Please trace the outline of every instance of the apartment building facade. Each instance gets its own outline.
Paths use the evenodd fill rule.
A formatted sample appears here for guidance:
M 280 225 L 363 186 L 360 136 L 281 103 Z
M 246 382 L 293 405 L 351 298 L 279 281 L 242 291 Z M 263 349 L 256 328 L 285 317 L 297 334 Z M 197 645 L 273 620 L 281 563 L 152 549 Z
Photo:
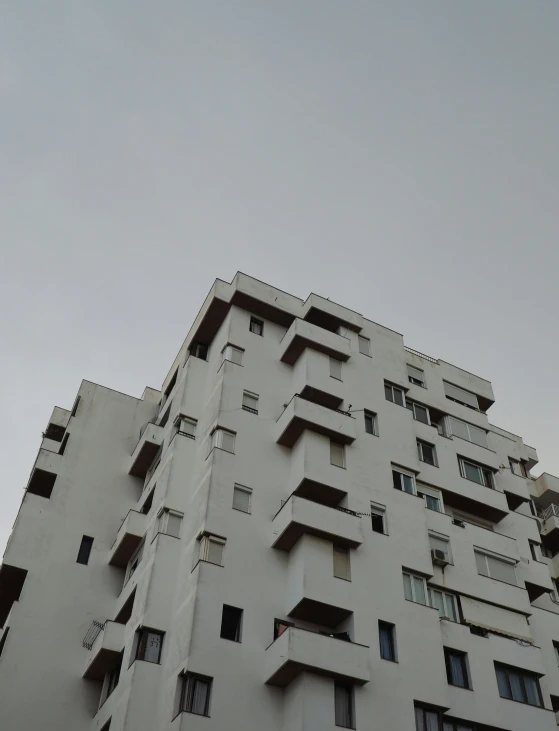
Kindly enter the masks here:
M 316 294 L 304 301 L 240 273 L 229 283 L 216 280 L 159 391 L 147 388 L 140 400 L 84 380 L 71 410 L 53 409 L 0 569 L 0 728 L 87 731 L 200 731 L 204 730 L 329 731 L 346 728 L 392 731 L 552 731 L 559 708 L 559 507 L 559 478 L 530 476 L 538 455 L 517 436 L 489 423 L 487 412 L 495 399 L 489 381 L 405 347 L 402 336 Z

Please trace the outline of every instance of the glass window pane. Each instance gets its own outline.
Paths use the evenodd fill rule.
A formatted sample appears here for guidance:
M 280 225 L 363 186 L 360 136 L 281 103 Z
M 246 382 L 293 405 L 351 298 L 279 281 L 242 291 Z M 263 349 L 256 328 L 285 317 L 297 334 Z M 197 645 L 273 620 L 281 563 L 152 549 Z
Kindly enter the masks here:
M 459 437 L 466 440 L 469 440 L 469 436 L 468 427 L 466 423 L 459 420 L 449 415 L 448 420 L 450 426 L 451 434 Z
M 385 384 L 384 388 L 385 392 L 385 396 L 386 400 L 391 401 L 393 401 L 392 390 L 390 386 Z
M 425 711 L 425 731 L 439 731 L 439 717 L 437 712 L 431 711 Z
M 394 402 L 402 407 L 404 404 L 403 392 L 399 389 L 395 388 L 393 389 L 394 397 Z
M 509 698 L 511 697 L 507 679 L 506 674 L 503 668 L 497 667 L 496 672 L 497 680 L 499 691 L 500 696 L 504 698 Z
M 342 378 L 342 362 L 333 358 L 330 358 L 330 376 L 339 380 L 343 379 Z
M 469 425 L 470 437 L 471 441 L 476 444 L 483 447 L 487 448 L 488 444 L 487 435 L 485 431 L 477 427 Z
M 167 527 L 165 532 L 169 535 L 176 537 L 179 537 L 180 533 L 180 528 L 182 519 L 180 516 L 172 514 L 168 514 L 167 519 Z
M 439 616 L 444 616 L 444 608 L 443 597 L 442 592 L 435 590 L 430 590 L 431 596 L 431 606 L 437 608 L 439 612 Z
M 426 604 L 425 584 L 424 580 L 418 577 L 413 577 L 413 584 L 414 588 L 415 600 L 417 603 Z
M 379 513 L 371 512 L 372 528 L 373 531 L 379 533 L 384 533 L 384 513 Z
M 213 563 L 220 565 L 222 564 L 223 544 L 219 542 L 207 538 L 207 552 L 206 561 Z
M 467 686 L 464 662 L 463 656 L 453 653 L 449 653 L 449 667 L 452 684 L 461 687 L 465 687 Z
M 535 678 L 525 674 L 524 679 L 525 689 L 528 703 L 534 705 L 540 705 L 539 693 L 538 692 L 537 682 Z
M 402 474 L 403 486 L 405 492 L 412 494 L 414 493 L 414 486 L 413 479 L 412 477 L 408 475 Z
M 513 564 L 505 562 L 490 556 L 487 556 L 487 561 L 489 568 L 489 577 L 511 584 L 516 584 L 516 576 L 514 566 Z
M 229 432 L 221 431 L 221 443 L 220 445 L 222 449 L 229 452 L 234 453 L 235 435 Z
M 405 598 L 410 601 L 413 601 L 412 585 L 411 580 L 411 576 L 408 574 L 403 574 L 404 590 Z
M 424 711 L 420 708 L 415 708 L 416 731 L 425 731 L 424 715 Z
M 428 410 L 424 407 L 416 404 L 414 406 L 414 415 L 415 419 L 426 424 L 429 424 Z
M 512 699 L 517 701 L 526 702 L 526 699 L 522 679 L 517 673 L 509 671 L 508 675 L 512 693 Z
M 330 442 L 330 458 L 331 464 L 343 468 L 345 465 L 345 458 L 344 447 L 334 442 Z
M 441 504 L 439 499 L 429 495 L 425 495 L 426 507 L 431 510 L 438 511 L 436 512 L 441 512 Z
M 487 576 L 489 575 L 487 566 L 486 557 L 485 555 L 480 553 L 476 551 L 474 552 L 478 573 L 481 575 Z
M 236 486 L 234 488 L 233 504 L 233 508 L 250 514 L 250 509 L 251 493 L 249 490 Z
M 446 607 L 444 614 L 451 619 L 456 622 L 457 620 L 456 609 L 455 604 L 455 600 L 453 596 L 445 593 L 444 598 L 445 607 Z
M 143 659 L 149 662 L 158 663 L 161 649 L 162 637 L 159 633 L 147 632 L 147 636 L 144 655 Z
M 483 476 L 479 467 L 468 462 L 463 462 L 464 474 L 466 478 L 479 484 L 484 484 Z
M 359 348 L 359 352 L 366 355 L 370 355 L 370 340 L 361 336 L 358 337 Z

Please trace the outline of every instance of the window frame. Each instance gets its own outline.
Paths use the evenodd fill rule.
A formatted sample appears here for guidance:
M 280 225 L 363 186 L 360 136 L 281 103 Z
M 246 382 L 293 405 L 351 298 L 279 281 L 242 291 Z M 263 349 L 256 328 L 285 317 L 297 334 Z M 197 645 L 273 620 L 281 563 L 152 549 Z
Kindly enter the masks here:
M 236 432 L 226 428 L 220 426 L 216 426 L 212 431 L 210 436 L 211 438 L 211 447 L 210 452 L 214 449 L 220 449 L 231 454 L 235 454 Z M 223 446 L 223 436 L 225 433 L 231 436 L 233 441 L 233 446 L 232 450 L 228 449 Z
M 371 527 L 373 532 L 384 535 L 388 535 L 387 514 L 386 507 L 375 503 L 371 503 L 370 507 L 371 515 Z M 373 515 L 381 517 L 383 530 L 379 531 L 375 530 L 373 523 Z
M 226 539 L 211 533 L 205 533 L 199 537 L 198 556 L 196 563 L 203 561 L 214 565 L 223 566 L 223 554 L 226 543 Z M 216 544 L 221 546 L 220 555 L 220 562 L 218 563 L 209 559 L 210 552 L 212 544 Z
M 253 334 L 263 337 L 264 333 L 264 321 L 251 315 L 250 320 L 249 327 L 249 331 Z
M 437 708 L 420 705 L 414 705 L 415 731 L 425 731 L 429 728 L 426 722 L 426 713 L 433 714 L 436 716 L 438 727 L 438 731 L 441 731 L 442 727 L 442 716 L 441 711 Z M 418 714 L 422 715 L 421 728 L 418 724 Z
M 405 588 L 406 584 L 403 580 L 404 586 L 404 592 L 405 600 L 420 604 L 424 606 L 430 606 L 428 599 L 428 588 L 427 581 L 425 577 L 415 573 L 405 570 L 402 571 L 402 576 L 408 576 L 410 579 L 411 597 L 413 598 L 409 599 L 405 596 Z M 419 601 L 417 600 L 416 595 L 414 579 L 423 582 L 423 587 L 425 599 L 425 602 Z
M 336 727 L 356 729 L 355 714 L 354 686 L 348 683 L 334 681 L 334 718 Z M 338 693 L 343 690 L 347 695 L 347 705 L 344 709 L 340 709 L 338 702 Z M 347 712 L 348 720 L 348 724 L 339 722 L 339 717 L 344 711 Z
M 511 473 L 519 477 L 526 479 L 527 475 L 525 465 L 522 460 L 517 460 L 513 458 L 509 457 L 509 465 Z M 513 465 L 517 465 L 519 470 L 518 472 L 514 469 Z
M 222 355 L 222 363 L 226 361 L 233 363 L 242 367 L 243 363 L 243 359 L 245 351 L 244 349 L 234 345 L 228 342 L 221 351 Z M 233 356 L 234 354 L 238 354 L 240 360 L 236 360 Z
M 378 619 L 379 648 L 381 659 L 396 663 L 398 662 L 397 655 L 397 649 L 395 631 L 395 624 Z M 382 640 L 382 632 L 387 633 L 389 654 L 391 656 L 385 656 Z
M 330 439 L 330 464 L 337 467 L 342 469 L 346 469 L 346 458 L 345 445 Z M 342 461 L 341 459 L 342 464 L 338 464 L 333 461 L 332 452 L 332 447 L 336 447 L 341 449 Z
M 394 403 L 394 404 L 406 408 L 406 392 L 404 388 L 389 381 L 384 380 L 384 384 L 385 400 Z M 394 399 L 394 395 L 395 391 L 401 393 L 402 399 L 402 403 L 400 403 Z M 391 394 L 391 398 L 387 398 L 387 391 L 389 390 Z
M 428 584 L 428 602 L 430 606 L 438 611 L 440 619 L 445 619 L 459 624 L 459 618 L 458 607 L 456 599 L 456 595 L 443 589 Z M 441 614 L 441 610 L 436 604 L 433 598 L 433 593 L 438 591 L 442 596 L 442 605 L 444 614 Z M 452 607 L 452 612 L 453 616 L 447 612 L 449 603 Z
M 234 483 L 233 490 L 233 498 L 232 509 L 247 514 L 251 514 L 252 510 L 252 496 L 253 492 L 252 488 L 247 487 L 238 483 Z M 248 495 L 248 510 L 244 510 L 241 508 L 235 506 L 235 496 L 236 492 L 240 492 L 244 493 Z
M 444 428 L 445 436 L 453 438 L 455 437 L 484 448 L 489 449 L 487 437 L 488 432 L 481 427 L 472 424 L 451 414 L 446 414 L 444 418 Z M 466 427 L 468 436 L 466 438 L 453 431 L 452 424 L 453 420 Z M 485 436 L 485 444 L 479 444 L 479 442 L 471 438 L 472 430 L 482 431 Z
M 259 411 L 259 395 L 253 392 L 246 390 L 243 390 L 242 403 L 242 410 L 243 410 L 255 415 L 258 415 Z M 256 404 L 256 407 L 247 405 L 249 404 L 245 402 L 245 398 L 247 401 L 251 401 Z
M 544 706 L 542 693 L 539 680 L 541 676 L 530 671 L 494 661 L 494 665 L 496 674 L 499 696 L 504 699 L 511 700 L 535 707 L 543 708 Z M 518 677 L 523 694 L 526 699 L 528 698 L 528 693 L 526 687 L 525 680 L 527 677 L 532 679 L 534 682 L 539 702 L 536 704 L 530 703 L 529 700 L 520 700 L 513 697 L 513 687 L 510 678 L 511 673 Z M 500 670 L 504 673 L 506 682 L 510 695 L 502 695 L 498 672 Z
M 486 466 L 463 457 L 458 456 L 460 474 L 462 478 L 486 488 L 494 490 L 496 489 L 495 484 L 495 478 L 493 470 Z M 474 480 L 467 476 L 464 464 L 467 464 L 478 469 L 482 477 L 482 482 Z M 490 481 L 486 479 L 487 474 L 490 475 Z
M 180 535 L 182 526 L 182 521 L 185 515 L 181 512 L 164 506 L 160 508 L 157 514 L 157 532 L 166 535 L 180 539 Z M 178 526 L 178 535 L 168 531 L 169 527 L 169 518 L 171 517 L 178 518 L 180 522 Z
M 514 586 L 519 586 L 518 582 L 518 578 L 516 574 L 516 562 L 513 560 L 506 557 L 496 555 L 483 549 L 474 546 L 474 557 L 476 561 L 476 568 L 478 575 L 508 584 Z M 490 565 L 488 560 L 489 558 L 507 565 L 512 566 L 515 579 L 514 583 L 492 576 L 490 572 Z M 476 555 L 482 556 L 485 560 L 485 564 L 487 569 L 487 574 L 480 573 L 477 561 Z
M 420 482 L 416 481 L 416 495 L 423 498 L 426 509 L 432 510 L 434 512 L 444 513 L 444 501 L 442 491 Z M 440 508 L 436 509 L 429 506 L 427 498 L 431 498 L 437 500 Z
M 192 439 L 196 439 L 196 432 L 198 421 L 191 417 L 181 414 L 180 414 L 175 418 L 176 433 L 182 436 Z M 182 427 L 187 424 L 192 427 L 192 433 L 183 429 Z
M 464 689 L 473 690 L 469 669 L 468 656 L 465 651 L 457 650 L 453 648 L 443 647 L 446 671 L 448 684 L 457 687 Z M 456 679 L 453 676 L 453 669 L 451 661 L 451 657 L 458 660 L 460 664 L 460 670 L 465 683 L 452 682 Z
M 87 566 L 91 557 L 92 550 L 94 541 L 94 537 L 83 535 L 80 544 L 78 552 L 76 559 L 76 563 Z
M 137 661 L 137 660 L 154 664 L 161 664 L 161 659 L 165 632 L 146 626 L 141 626 L 136 630 L 135 647 L 133 661 Z M 152 660 L 146 659 L 147 645 L 150 635 L 158 636 L 160 640 L 157 652 L 157 660 Z
M 343 381 L 342 376 L 342 361 L 331 356 L 329 356 L 329 373 L 330 377 L 336 380 Z
M 423 388 L 426 388 L 425 381 L 425 372 L 421 369 L 408 363 L 406 363 L 407 372 L 408 376 L 408 380 L 412 385 L 417 385 Z M 410 373 L 410 369 L 411 369 L 420 373 L 424 376 L 420 379 Z
M 422 439 L 417 438 L 416 440 L 418 457 L 419 461 L 434 467 L 439 467 L 436 450 L 436 445 L 426 441 Z M 433 462 L 424 459 L 424 447 L 430 448 L 432 450 Z
M 368 356 L 366 357 L 371 357 L 371 340 L 362 335 L 358 335 L 358 347 L 359 353 Z
M 242 643 L 242 635 L 244 614 L 244 610 L 245 609 L 226 604 L 222 604 L 222 614 L 220 632 L 220 638 L 237 643 Z M 235 627 L 235 637 L 230 637 L 224 636 L 224 617 L 227 610 L 232 610 L 236 613 L 235 620 L 236 618 Z
M 412 412 L 413 419 L 421 423 L 431 426 L 432 425 L 430 412 L 429 407 L 425 405 L 410 399 L 411 400 L 406 399 L 405 407 Z M 417 407 L 426 411 L 427 421 L 418 418 L 416 412 L 416 407 Z
M 130 558 L 126 566 L 124 587 L 136 572 L 142 560 L 145 546 L 145 536 L 140 542 Z
M 333 543 L 332 563 L 333 571 L 333 577 L 346 581 L 351 582 L 351 552 L 348 547 Z M 345 570 L 342 576 L 340 571 L 337 574 L 336 554 L 345 556 L 345 561 L 344 566 Z
M 416 475 L 412 472 L 403 468 L 396 468 L 393 464 L 391 467 L 393 483 L 393 488 L 398 490 L 407 494 L 417 495 Z M 405 490 L 404 485 L 405 483 L 403 479 L 400 479 L 401 488 L 396 487 L 394 475 L 397 474 L 401 477 L 409 477 L 412 482 L 412 491 Z
M 368 409 L 364 409 L 364 413 L 365 433 L 375 436 L 379 437 L 378 424 L 378 417 L 377 413 L 372 411 Z M 368 423 L 371 424 L 371 430 L 367 428 Z
M 190 672 L 185 672 L 181 674 L 181 688 L 179 704 L 179 713 L 183 712 L 205 717 L 210 717 L 210 707 L 213 683 L 213 678 L 199 674 Z M 197 682 L 202 682 L 207 686 L 207 690 L 204 713 L 192 710 L 193 706 L 193 702 Z
M 443 388 L 447 399 L 460 404 L 468 408 L 476 411 L 481 412 L 479 402 L 479 398 L 477 394 L 447 381 L 443 380 Z M 474 406 L 466 401 L 453 396 L 449 396 L 446 389 L 446 385 L 448 385 L 460 392 L 467 394 L 475 398 L 476 406 Z

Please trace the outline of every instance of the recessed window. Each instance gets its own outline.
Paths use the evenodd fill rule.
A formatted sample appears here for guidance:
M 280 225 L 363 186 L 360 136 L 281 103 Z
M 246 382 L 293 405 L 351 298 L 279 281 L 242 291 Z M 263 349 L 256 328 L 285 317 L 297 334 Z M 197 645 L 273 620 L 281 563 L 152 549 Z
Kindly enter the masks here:
M 244 350 L 229 344 L 225 346 L 222 352 L 223 356 L 223 360 L 226 360 L 234 363 L 238 365 L 242 365 L 243 356 Z
M 231 453 L 234 453 L 235 449 L 235 441 L 236 433 L 219 427 L 212 432 L 212 448 L 218 448 Z
M 534 561 L 541 561 L 540 544 L 534 541 L 530 540 L 528 541 L 531 555 Z
M 511 584 L 517 585 L 515 570 L 515 562 L 511 560 L 509 561 L 474 549 L 474 552 L 478 574 Z
M 413 474 L 403 472 L 392 468 L 393 485 L 395 489 L 406 492 L 410 494 L 415 494 L 415 478 Z
M 341 381 L 342 379 L 342 362 L 334 358 L 330 357 L 329 360 L 329 368 L 331 377 Z
M 377 414 L 366 409 L 364 411 L 364 417 L 365 429 L 366 433 L 373 435 L 378 436 L 378 423 Z
M 468 723 L 458 720 L 450 720 L 443 720 L 443 731 L 475 731 L 473 726 Z
M 122 652 L 117 660 L 116 664 L 105 674 L 101 695 L 100 707 L 117 687 L 119 681 L 122 664 Z
M 61 443 L 58 453 L 62 455 L 65 453 L 67 446 L 69 440 L 70 434 L 69 432 L 66 432 Z
M 509 463 L 511 471 L 514 474 L 521 477 L 526 477 L 527 475 L 524 463 L 520 461 L 509 458 Z
M 79 549 L 76 561 L 78 563 L 86 565 L 88 564 L 91 552 L 94 539 L 91 537 L 83 535 Z
M 164 633 L 158 630 L 142 627 L 136 633 L 136 646 L 135 659 L 157 664 L 160 662 Z
M 354 700 L 353 686 L 335 682 L 334 690 L 335 700 L 335 725 L 340 727 L 354 729 L 355 725 Z
M 500 697 L 535 706 L 543 706 L 543 704 L 538 675 L 526 670 L 504 665 L 499 663 L 495 663 L 495 667 Z
M 448 683 L 451 685 L 467 689 L 471 689 L 467 659 L 467 653 L 449 648 L 444 648 L 445 663 Z
M 420 461 L 424 462 L 433 466 L 438 466 L 437 462 L 435 446 L 427 442 L 421 440 L 417 440 L 417 445 L 418 457 Z
M 440 618 L 449 620 L 455 622 L 459 621 L 456 606 L 456 600 L 454 595 L 439 589 L 429 586 L 428 589 L 428 593 L 429 605 L 437 609 L 439 613 Z
M 553 641 L 553 645 L 555 653 L 556 659 L 558 665 L 559 667 L 559 641 Z
M 179 708 L 179 712 L 186 712 L 204 716 L 209 716 L 210 699 L 213 678 L 190 673 L 185 673 L 181 678 L 181 688 Z
M 396 662 L 395 626 L 396 625 L 379 620 L 378 624 L 379 628 L 379 636 L 380 654 L 381 658 L 389 661 Z
M 415 709 L 415 713 L 416 731 L 440 731 L 441 716 L 440 712 L 431 708 L 416 706 Z
M 175 424 L 177 428 L 177 433 L 188 438 L 195 439 L 197 423 L 195 419 L 181 415 L 179 415 L 175 421 Z
M 124 584 L 126 584 L 135 573 L 141 561 L 143 553 L 144 547 L 144 541 L 142 540 L 134 552 L 129 560 L 126 571 L 125 576 L 125 580 Z
M 44 433 L 43 434 L 43 438 L 49 439 L 54 441 L 61 442 L 64 436 L 65 432 L 65 427 L 53 423 L 49 423 Z
M 430 426 L 430 414 L 428 408 L 416 402 L 406 399 L 406 406 L 412 413 L 414 419 L 426 424 Z
M 50 499 L 55 482 L 57 478 L 56 474 L 41 469 L 35 468 L 30 479 L 27 489 L 27 492 L 49 499 Z
M 110 731 L 111 719 L 109 719 L 106 724 L 102 727 L 100 731 Z
M 158 424 L 161 428 L 165 427 L 168 421 L 170 414 L 172 403 L 172 399 L 168 407 Z
M 403 572 L 404 593 L 406 600 L 425 605 L 427 605 L 427 587 L 425 578 L 405 572 Z
M 434 551 L 441 552 L 435 555 L 445 554 L 447 562 L 452 563 L 451 551 L 450 548 L 450 542 L 448 537 L 435 534 L 429 532 L 429 538 L 430 548 L 432 552 Z
M 407 365 L 408 379 L 411 384 L 422 386 L 420 387 L 425 387 L 425 382 L 424 371 L 408 364 Z
M 81 401 L 81 396 L 78 395 L 74 403 L 71 414 L 72 417 L 75 417 L 78 411 L 79 406 Z
M 263 321 L 258 319 L 254 317 L 250 317 L 250 332 L 251 332 L 260 336 L 263 336 L 264 325 Z
M 333 573 L 334 577 L 346 580 L 351 582 L 350 550 L 346 547 L 334 545 L 333 548 Z
M 256 415 L 258 414 L 258 407 L 259 399 L 258 395 L 249 391 L 244 391 L 243 394 L 242 405 L 242 409 Z
M 372 531 L 378 533 L 387 534 L 387 530 L 386 511 L 384 506 L 380 506 L 375 504 L 371 504 L 371 513 Z
M 233 498 L 233 509 L 241 511 L 241 512 L 250 513 L 251 511 L 252 489 L 237 484 L 234 485 Z
M 385 396 L 386 400 L 390 401 L 396 404 L 401 406 L 405 406 L 405 394 L 403 389 L 390 383 L 385 381 L 384 386 L 385 392 Z
M 468 423 L 455 417 L 447 415 L 444 420 L 444 432 L 446 436 L 455 436 L 475 444 L 482 447 L 488 448 L 487 434 L 485 430 Z
M 241 635 L 243 610 L 238 608 L 223 604 L 220 637 L 226 639 L 237 642 L 241 642 Z
M 183 517 L 183 513 L 165 508 L 163 508 L 158 515 L 158 532 L 163 533 L 178 538 L 180 537 L 180 530 Z
M 330 441 L 330 463 L 335 466 L 345 468 L 345 446 L 332 441 Z
M 210 534 L 204 534 L 199 540 L 199 547 L 198 560 L 204 561 L 218 565 L 223 565 L 223 552 L 226 541 L 224 538 Z
M 494 489 L 494 478 L 493 471 L 489 468 L 477 463 L 471 462 L 459 457 L 460 472 L 462 477 L 471 481 L 492 489 Z
M 140 510 L 141 513 L 147 515 L 150 511 L 153 504 L 153 501 L 156 485 L 154 485 L 150 492 L 148 496 L 145 500 Z
M 444 381 L 443 383 L 446 397 L 447 399 L 451 400 L 475 410 L 479 411 L 479 404 L 477 395 L 471 392 Z
M 370 339 L 369 339 L 360 335 L 358 336 L 359 352 L 362 354 L 369 356 L 371 356 L 371 346 Z
M 417 483 L 417 495 L 424 499 L 426 508 L 438 512 L 443 512 L 443 500 L 441 491 L 435 488 L 432 488 L 421 483 Z
M 207 344 L 205 344 L 198 342 L 194 342 L 190 347 L 190 354 L 195 357 L 202 360 L 207 361 L 208 357 L 208 348 Z
M 1 657 L 7 638 L 10 628 L 8 625 L 7 627 L 5 627 L 0 638 L 0 657 Z

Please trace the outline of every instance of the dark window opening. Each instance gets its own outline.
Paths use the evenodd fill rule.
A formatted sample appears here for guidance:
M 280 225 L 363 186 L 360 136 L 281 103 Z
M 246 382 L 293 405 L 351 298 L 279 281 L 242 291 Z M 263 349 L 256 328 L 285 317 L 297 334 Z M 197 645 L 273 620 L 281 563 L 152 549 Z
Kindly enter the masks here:
M 467 656 L 465 652 L 444 648 L 445 663 L 448 683 L 451 685 L 467 689 L 471 688 L 469 680 L 467 661 Z
M 376 423 L 377 417 L 375 413 L 367 410 L 364 411 L 365 430 L 367 434 L 377 435 L 377 430 Z
M 237 642 L 241 642 L 241 634 L 243 611 L 244 610 L 227 605 L 223 605 L 221 627 L 220 637 Z
M 45 498 L 50 499 L 57 475 L 54 473 L 39 469 L 35 469 L 33 472 L 27 488 L 27 492 L 38 495 Z
M 110 731 L 111 719 L 109 719 L 105 725 L 104 725 L 100 731 Z
M 66 433 L 62 441 L 61 445 L 59 449 L 59 454 L 62 455 L 64 454 L 69 440 L 70 434 Z
M 264 323 L 260 320 L 251 316 L 250 323 L 250 332 L 258 335 L 263 336 Z
M 141 508 L 140 512 L 147 515 L 151 509 L 153 502 L 156 485 L 154 485 L 148 496 L 145 500 Z
M 89 560 L 94 539 L 91 537 L 84 535 L 82 538 L 76 561 L 78 563 L 86 565 L 88 564 Z
M 379 620 L 378 624 L 379 630 L 379 636 L 380 654 L 381 658 L 389 661 L 396 662 L 395 630 L 395 626 L 396 625 Z
M 78 395 L 74 404 L 71 414 L 72 417 L 75 417 L 77 413 L 79 405 L 81 400 L 81 396 Z
M 499 663 L 495 663 L 495 667 L 500 697 L 535 706 L 543 706 L 543 702 L 538 675 L 529 671 L 505 665 Z
M 4 563 L 0 565 L 0 627 L 5 627 L 8 616 L 15 601 L 19 601 L 27 575 L 27 570 Z
M 179 712 L 183 711 L 204 716 L 209 716 L 209 710 L 212 682 L 213 678 L 189 673 L 183 676 Z
M 122 664 L 123 656 L 122 652 L 119 657 L 116 665 L 107 673 L 106 680 L 106 684 L 104 702 L 111 695 L 118 685 Z
M 54 441 L 61 442 L 64 436 L 65 431 L 65 427 L 55 424 L 49 423 L 43 435 L 44 437 Z
M 167 398 L 173 389 L 177 381 L 178 371 L 178 369 L 177 369 L 168 384 L 167 387 L 164 392 L 165 399 Z
M 123 624 L 127 624 L 132 614 L 133 607 L 135 598 L 136 588 L 133 592 L 129 597 L 117 615 L 114 620 L 117 623 Z
M 478 626 L 474 625 L 470 625 L 470 633 L 481 637 L 487 637 L 489 636 L 489 632 L 485 628 Z
M 372 511 L 371 516 L 372 528 L 373 532 L 385 534 L 384 513 L 379 512 L 377 513 Z
M 208 357 L 208 346 L 200 342 L 194 342 L 190 347 L 190 354 L 194 357 L 207 361 Z
M 162 418 L 160 419 L 159 424 L 160 427 L 165 427 L 168 421 L 170 413 L 172 402 L 171 402 Z

